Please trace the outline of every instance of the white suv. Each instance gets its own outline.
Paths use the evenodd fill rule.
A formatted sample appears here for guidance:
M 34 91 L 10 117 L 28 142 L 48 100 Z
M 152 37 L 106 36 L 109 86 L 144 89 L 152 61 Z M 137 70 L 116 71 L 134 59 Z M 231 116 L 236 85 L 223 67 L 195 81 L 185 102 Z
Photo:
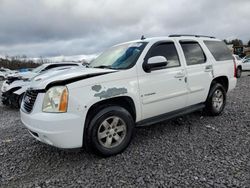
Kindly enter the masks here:
M 81 70 L 67 70 L 57 75 L 44 79 L 40 79 L 31 83 L 31 88 L 27 91 L 22 103 L 21 114 L 22 121 L 33 137 L 42 142 L 61 148 L 79 148 L 83 147 L 103 156 L 109 156 L 122 152 L 129 144 L 136 126 L 144 126 L 198 110 L 204 109 L 211 115 L 218 115 L 223 111 L 226 101 L 226 93 L 236 87 L 236 68 L 230 52 L 225 44 L 219 40 L 212 37 L 172 35 L 168 37 L 150 38 L 124 43 L 111 47 L 91 63 L 88 68 Z

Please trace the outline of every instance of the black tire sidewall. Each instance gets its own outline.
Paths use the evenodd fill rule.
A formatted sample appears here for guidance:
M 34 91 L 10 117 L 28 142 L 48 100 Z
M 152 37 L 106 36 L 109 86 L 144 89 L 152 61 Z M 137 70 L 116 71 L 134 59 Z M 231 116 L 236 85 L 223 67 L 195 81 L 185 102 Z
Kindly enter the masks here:
M 209 115 L 215 116 L 220 115 L 223 111 L 225 107 L 226 103 L 226 91 L 222 85 L 218 83 L 217 83 L 215 84 L 214 84 L 210 90 L 208 100 L 207 98 L 206 107 L 206 111 L 207 111 Z M 220 90 L 222 92 L 223 96 L 223 104 L 220 110 L 218 112 L 218 110 L 214 108 L 212 99 L 214 94 L 216 90 Z
M 236 74 L 238 75 L 236 75 L 238 79 L 239 77 L 240 79 L 242 71 L 241 68 L 238 67 L 237 70 Z
M 24 94 L 21 94 L 18 99 L 18 108 L 22 107 L 21 106 L 22 100 L 24 96 Z
M 117 106 L 112 106 L 105 108 L 102 110 L 96 115 L 94 117 L 90 122 L 90 123 L 87 129 L 87 139 L 87 143 L 88 141 L 87 147 L 91 147 L 91 150 L 95 152 L 96 154 L 107 157 L 113 155 L 120 153 L 127 148 L 132 138 L 134 130 L 134 121 L 132 117 L 129 112 L 125 109 L 121 107 Z M 117 116 L 122 119 L 125 123 L 127 127 L 127 133 L 124 139 L 121 144 L 113 148 L 109 149 L 102 146 L 99 142 L 97 136 L 97 132 L 100 125 L 106 118 L 110 117 L 111 116 Z

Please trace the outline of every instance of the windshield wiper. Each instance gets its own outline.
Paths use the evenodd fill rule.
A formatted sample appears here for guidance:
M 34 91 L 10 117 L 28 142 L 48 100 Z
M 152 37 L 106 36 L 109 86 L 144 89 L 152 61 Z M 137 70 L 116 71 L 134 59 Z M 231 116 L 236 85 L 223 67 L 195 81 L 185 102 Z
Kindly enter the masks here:
M 92 68 L 99 68 L 110 69 L 114 69 L 112 68 L 111 68 L 110 64 L 109 66 L 107 65 L 99 65 L 101 66 L 96 66 Z

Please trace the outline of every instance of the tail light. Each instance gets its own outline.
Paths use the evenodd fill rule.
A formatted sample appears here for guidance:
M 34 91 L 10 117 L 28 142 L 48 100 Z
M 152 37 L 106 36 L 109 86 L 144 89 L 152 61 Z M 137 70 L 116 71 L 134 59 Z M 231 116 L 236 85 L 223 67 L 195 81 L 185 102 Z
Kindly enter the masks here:
M 236 63 L 235 59 L 233 59 L 234 63 L 234 75 L 235 79 L 237 76 L 237 72 Z

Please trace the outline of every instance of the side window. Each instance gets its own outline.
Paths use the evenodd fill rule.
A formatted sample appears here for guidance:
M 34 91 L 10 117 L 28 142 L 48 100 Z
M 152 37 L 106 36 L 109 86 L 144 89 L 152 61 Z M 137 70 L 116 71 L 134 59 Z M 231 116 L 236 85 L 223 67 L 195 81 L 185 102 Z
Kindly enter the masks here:
M 159 44 L 153 48 L 153 49 L 150 53 L 150 57 L 159 56 L 163 56 L 167 59 L 168 63 L 166 67 L 168 68 L 175 67 L 181 66 L 180 65 L 180 63 L 176 48 L 174 44 L 175 43 L 170 42 L 168 43 L 163 43 Z
M 62 67 L 66 66 L 64 67 L 69 66 L 77 66 L 77 64 L 53 64 L 46 67 L 46 68 L 41 71 L 41 72 L 46 71 L 50 69 L 56 68 L 58 67 Z
M 220 41 L 204 41 L 205 44 L 217 62 L 218 61 L 232 60 L 232 55 L 229 49 L 224 42 Z
M 186 59 L 187 65 L 194 65 L 201 64 L 206 62 L 206 57 L 201 47 L 198 42 L 192 41 L 180 41 L 180 43 L 181 45 Z
M 58 64 L 58 68 L 60 66 L 79 66 L 76 64 Z
M 40 71 L 42 72 L 46 71 L 54 67 L 52 66 L 54 65 L 50 65 L 48 66 L 42 70 Z

